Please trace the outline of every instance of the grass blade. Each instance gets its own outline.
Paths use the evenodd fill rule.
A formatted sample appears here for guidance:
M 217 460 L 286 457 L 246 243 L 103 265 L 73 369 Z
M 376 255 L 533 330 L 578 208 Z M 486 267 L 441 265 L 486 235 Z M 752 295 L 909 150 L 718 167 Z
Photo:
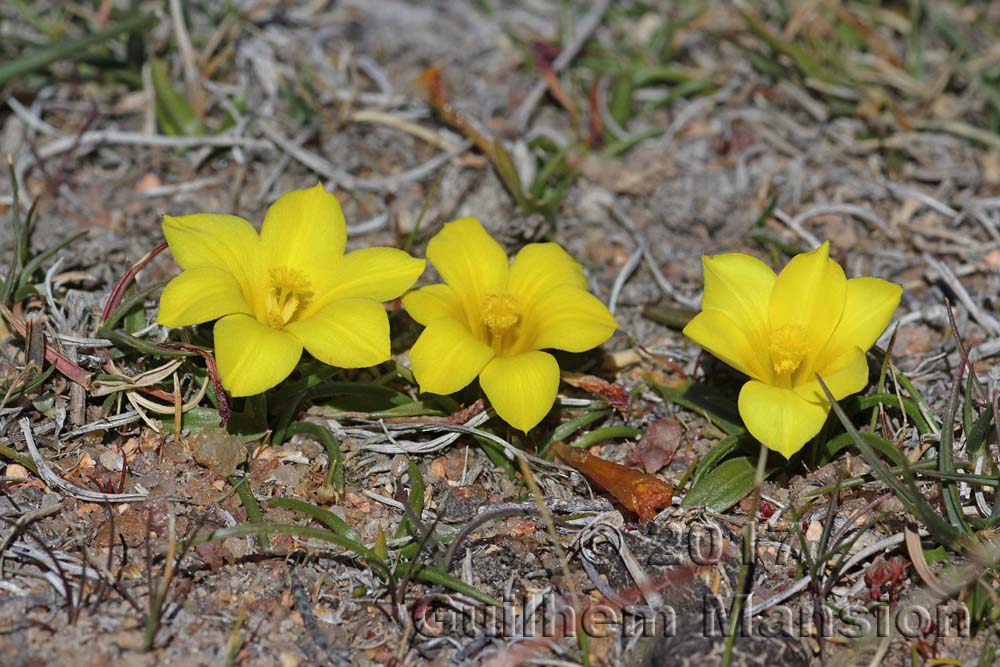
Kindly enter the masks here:
M 85 56 L 89 47 L 102 43 L 123 33 L 144 30 L 156 25 L 158 18 L 150 15 L 134 15 L 116 24 L 95 33 L 70 41 L 57 40 L 28 54 L 0 66 L 0 87 L 11 81 L 60 61 L 80 59 Z
M 360 543 L 360 538 L 342 518 L 332 512 L 297 499 L 289 498 L 272 498 L 267 501 L 269 506 L 295 510 L 305 514 L 324 524 L 329 529 L 347 539 Z
M 864 437 L 859 433 L 831 393 L 822 378 L 817 374 L 817 380 L 827 396 L 833 411 L 878 479 L 887 485 L 896 496 L 927 528 L 941 544 L 954 544 L 960 535 L 959 531 L 935 512 L 929 505 L 915 486 L 908 465 L 904 470 L 904 475 L 907 480 L 906 485 L 884 464 Z

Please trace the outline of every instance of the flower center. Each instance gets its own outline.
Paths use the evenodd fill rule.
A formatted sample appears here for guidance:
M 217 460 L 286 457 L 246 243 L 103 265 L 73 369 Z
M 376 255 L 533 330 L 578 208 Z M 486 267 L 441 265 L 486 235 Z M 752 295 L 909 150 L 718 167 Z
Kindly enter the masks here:
M 806 332 L 800 324 L 784 324 L 771 332 L 769 349 L 774 370 L 779 375 L 789 375 L 797 369 L 807 354 L 809 349 Z
M 481 315 L 483 323 L 487 326 L 492 337 L 493 348 L 498 349 L 504 336 L 516 326 L 520 319 L 520 314 L 516 302 L 513 297 L 507 294 L 498 295 L 487 294 L 481 306 Z
M 266 311 L 267 324 L 273 328 L 280 329 L 289 323 L 295 315 L 303 309 L 309 302 L 313 295 L 310 282 L 302 271 L 281 266 L 270 269 L 270 286 L 266 298 Z

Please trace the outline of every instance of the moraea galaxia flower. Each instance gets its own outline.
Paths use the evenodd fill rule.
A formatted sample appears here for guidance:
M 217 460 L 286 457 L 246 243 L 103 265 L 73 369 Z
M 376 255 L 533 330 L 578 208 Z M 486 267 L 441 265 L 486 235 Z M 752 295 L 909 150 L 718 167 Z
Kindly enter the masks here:
M 465 218 L 448 224 L 428 243 L 427 256 L 446 283 L 422 287 L 402 297 L 404 305 L 413 318 L 426 327 L 410 351 L 411 366 L 422 391 L 446 395 L 462 389 L 476 377 L 500 418 L 526 432 L 542 419 L 555 402 L 559 381 L 559 367 L 554 357 L 543 349 L 583 352 L 601 344 L 613 334 L 618 325 L 605 305 L 587 291 L 582 267 L 555 243 L 527 244 L 510 263 L 505 252 L 475 218 Z
M 347 227 L 338 200 L 318 184 L 311 189 L 291 191 L 280 198 L 268 209 L 259 235 L 248 221 L 233 215 L 199 214 L 164 218 L 163 231 L 175 260 L 184 271 L 169 282 L 161 296 L 158 323 L 173 328 L 219 319 L 214 327 L 216 357 L 222 385 L 236 397 L 261 393 L 285 379 L 299 361 L 303 348 L 321 362 L 344 368 L 369 367 L 387 360 L 391 354 L 387 314 L 381 302 L 398 297 L 414 283 L 426 263 L 393 248 L 367 248 L 344 254 Z
M 739 412 L 749 432 L 767 447 L 789 457 L 820 431 L 831 407 L 815 375 L 819 375 L 837 400 L 862 390 L 868 382 L 868 367 L 865 354 L 888 325 L 901 299 L 902 287 L 884 280 L 868 277 L 847 279 L 841 267 L 829 257 L 829 242 L 814 250 L 794 257 L 777 276 L 766 264 L 748 255 L 736 253 L 702 257 L 705 286 L 701 312 L 684 328 L 684 333 L 710 353 L 751 378 L 741 389 L 738 402 Z

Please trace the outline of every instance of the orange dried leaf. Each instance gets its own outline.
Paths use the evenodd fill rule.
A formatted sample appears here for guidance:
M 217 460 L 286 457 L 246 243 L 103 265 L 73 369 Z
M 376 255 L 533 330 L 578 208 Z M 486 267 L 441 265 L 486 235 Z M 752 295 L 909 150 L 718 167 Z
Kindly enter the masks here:
M 451 104 L 444 83 L 440 65 L 430 65 L 417 78 L 417 83 L 426 90 L 428 103 L 446 124 L 459 132 L 478 147 L 492 162 L 503 182 L 520 206 L 526 201 L 519 177 L 511 157 L 500 141 L 483 134 Z
M 581 472 L 593 482 L 613 496 L 627 509 L 636 513 L 643 522 L 653 518 L 660 509 L 671 504 L 673 489 L 671 484 L 653 475 L 613 462 L 605 460 L 582 449 L 572 447 L 560 442 L 554 442 L 551 446 L 552 450 L 564 461 Z
M 561 379 L 572 386 L 605 399 L 616 410 L 623 415 L 629 412 L 631 397 L 622 385 L 609 382 L 599 377 L 580 373 L 562 372 Z

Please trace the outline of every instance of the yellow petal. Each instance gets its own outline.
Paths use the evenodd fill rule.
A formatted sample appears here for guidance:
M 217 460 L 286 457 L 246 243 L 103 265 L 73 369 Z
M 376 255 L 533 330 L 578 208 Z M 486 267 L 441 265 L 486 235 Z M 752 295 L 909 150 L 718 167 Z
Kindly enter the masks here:
M 769 320 L 769 305 L 776 278 L 775 273 L 765 264 L 752 256 L 740 253 L 728 253 L 712 256 L 703 256 L 704 294 L 702 300 L 702 309 L 719 311 L 725 314 L 733 324 L 741 330 L 758 360 L 752 367 L 761 369 L 762 375 L 759 379 L 771 376 L 772 370 L 768 348 Z
M 847 282 L 842 268 L 829 257 L 829 242 L 824 242 L 820 247 L 813 251 L 793 257 L 779 275 L 772 291 L 769 310 L 772 336 L 774 332 L 788 328 L 801 332 L 806 349 L 805 354 L 792 379 L 792 386 L 811 380 L 815 371 L 815 360 L 826 345 L 843 314 Z
M 554 243 L 533 243 L 522 248 L 511 263 L 507 289 L 517 302 L 523 304 L 530 304 L 539 298 L 541 294 L 563 285 L 569 285 L 586 290 L 587 285 L 582 267 L 562 247 Z
M 310 316 L 288 324 L 284 329 L 296 337 L 313 357 L 327 364 L 343 368 L 365 368 L 384 362 L 390 358 L 390 342 L 388 318 L 384 308 L 377 300 L 361 298 L 353 298 L 335 301 L 325 306 Z
M 818 373 L 833 395 L 838 400 L 862 390 L 868 383 L 869 370 L 865 354 L 859 347 L 848 349 L 822 369 Z M 817 403 L 829 402 L 825 393 L 817 380 L 813 379 L 795 387 L 794 391 L 806 400 Z
M 176 262 L 184 270 L 199 268 L 213 268 L 225 271 L 235 276 L 245 295 L 252 294 L 258 270 L 260 241 L 256 231 L 250 223 L 234 215 L 196 214 L 176 217 L 164 216 L 162 227 L 164 235 Z
M 458 297 L 466 313 L 469 323 L 480 337 L 485 338 L 485 326 L 482 322 L 480 309 L 486 294 L 502 294 L 506 286 L 508 273 L 508 259 L 504 250 L 488 233 L 477 219 L 468 217 L 447 224 L 429 241 L 426 256 Z
M 226 315 L 237 313 L 252 314 L 252 309 L 244 297 L 236 278 L 231 273 L 215 268 L 197 268 L 184 271 L 169 282 L 161 295 L 157 323 L 170 327 L 180 327 L 210 321 Z
M 271 328 L 246 315 L 234 314 L 222 318 L 215 324 L 214 331 L 216 361 L 223 386 L 235 397 L 259 394 L 277 385 L 291 373 L 301 356 L 302 346 L 296 338 L 287 332 Z
M 402 301 L 405 308 L 412 318 L 419 323 L 426 326 L 437 319 L 453 319 L 467 326 L 467 319 L 462 305 L 452 289 L 446 284 L 436 284 L 419 288 L 404 295 Z
M 866 351 L 873 345 L 889 324 L 900 302 L 903 290 L 901 286 L 878 278 L 862 277 L 847 280 L 845 304 L 842 317 L 826 347 L 816 362 L 816 367 L 821 368 L 854 346 Z
M 533 351 L 509 357 L 496 357 L 487 364 L 480 375 L 480 384 L 498 416 L 514 427 L 526 432 L 538 424 L 551 409 L 556 398 L 559 384 L 559 368 L 555 359 L 548 353 Z
M 319 295 L 312 311 L 307 311 L 306 316 L 327 303 L 342 299 L 359 297 L 382 301 L 387 301 L 397 298 L 410 288 L 423 271 L 425 266 L 425 260 L 414 258 L 402 250 L 384 247 L 376 247 L 356 250 L 345 255 L 341 261 L 335 265 L 329 277 L 329 291 L 323 295 Z
M 739 395 L 738 404 L 740 414 L 748 430 L 759 442 L 789 458 L 802 447 L 821 430 L 829 411 L 829 403 L 819 404 L 805 400 L 794 391 L 751 380 L 744 385 Z
M 494 355 L 493 349 L 475 338 L 464 325 L 453 319 L 439 319 L 431 322 L 421 334 L 410 350 L 409 356 L 413 372 L 422 392 L 441 394 L 451 394 L 463 388 L 473 380 Z
M 346 223 L 338 200 L 324 189 L 320 183 L 311 188 L 291 191 L 282 196 L 268 209 L 261 230 L 261 240 L 268 267 L 285 267 L 302 271 L 313 280 L 328 273 L 330 268 L 342 259 L 346 241 Z
M 745 330 L 735 325 L 727 314 L 718 310 L 702 310 L 682 329 L 685 335 L 714 356 L 735 369 L 757 380 L 768 381 L 772 375 L 771 362 L 762 360 L 759 350 L 750 341 Z
M 571 285 L 564 285 L 541 294 L 533 303 L 521 304 L 523 319 L 517 341 L 512 350 L 513 354 L 529 351 L 552 348 L 573 352 L 581 352 L 594 348 L 609 339 L 618 328 L 618 324 L 606 306 L 597 298 L 585 290 Z

